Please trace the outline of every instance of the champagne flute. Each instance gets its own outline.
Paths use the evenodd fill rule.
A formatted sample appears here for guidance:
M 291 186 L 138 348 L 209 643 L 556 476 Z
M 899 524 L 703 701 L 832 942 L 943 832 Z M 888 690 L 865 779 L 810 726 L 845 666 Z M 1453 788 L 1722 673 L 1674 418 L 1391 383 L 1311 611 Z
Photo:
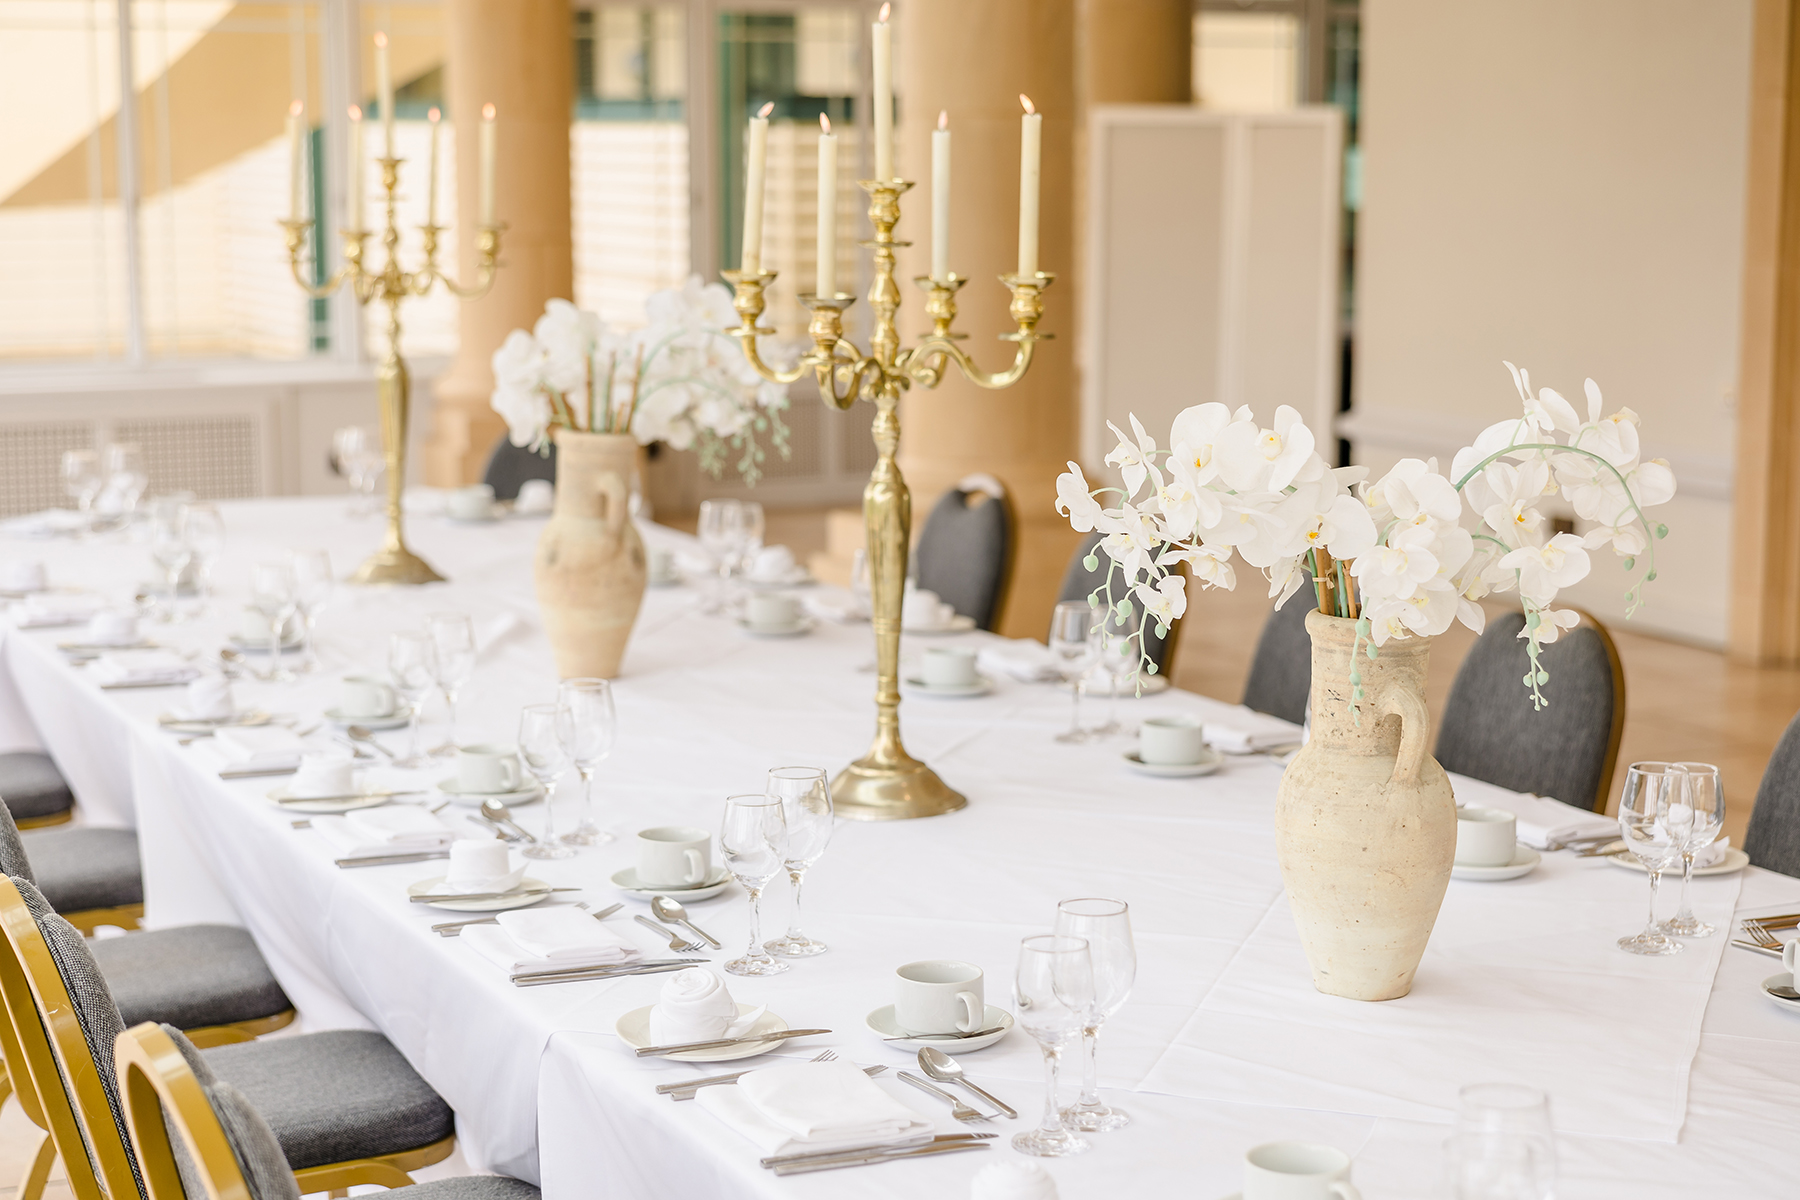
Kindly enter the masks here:
M 1671 805 L 1670 830 L 1681 837 L 1680 855 L 1682 879 L 1678 915 L 1656 927 L 1663 933 L 1679 937 L 1705 937 L 1717 932 L 1715 927 L 1698 919 L 1689 906 L 1689 885 L 1696 855 L 1714 842 L 1721 831 L 1725 809 L 1722 786 L 1718 767 L 1707 763 L 1686 762 L 1677 764 L 1685 773 L 1686 794 L 1681 804 Z
M 1013 1149 L 1034 1156 L 1058 1157 L 1084 1154 L 1091 1146 L 1065 1126 L 1058 1103 L 1059 1066 L 1063 1047 L 1081 1036 L 1095 1002 L 1094 980 L 1086 939 L 1057 934 L 1041 934 L 1023 938 L 1012 990 L 1017 1024 L 1038 1042 L 1044 1057 L 1046 1073 L 1045 1107 L 1038 1128 L 1012 1138 Z
M 1554 1133 L 1550 1120 L 1548 1098 L 1543 1092 L 1523 1085 L 1498 1083 L 1473 1085 L 1462 1089 L 1455 1134 L 1449 1142 L 1453 1193 L 1457 1200 L 1548 1200 L 1553 1195 L 1557 1167 Z
M 328 551 L 322 549 L 295 551 L 292 558 L 296 582 L 296 608 L 301 619 L 302 659 L 299 670 L 308 673 L 318 667 L 314 641 L 314 624 L 317 611 L 329 598 L 334 582 Z
M 557 727 L 564 749 L 580 773 L 584 791 L 582 815 L 574 830 L 564 835 L 562 841 L 574 845 L 594 845 L 612 841 L 612 835 L 600 829 L 594 819 L 592 784 L 595 767 L 610 754 L 616 735 L 616 716 L 610 683 L 604 679 L 577 678 L 563 681 L 559 686 Z
M 559 706 L 555 704 L 537 704 L 524 707 L 521 712 L 518 740 L 521 757 L 527 769 L 544 789 L 544 827 L 541 837 L 521 852 L 527 857 L 541 859 L 561 859 L 573 856 L 576 852 L 573 846 L 559 840 L 555 834 L 553 801 L 558 776 L 566 769 L 569 760 L 558 731 Z
M 423 632 L 404 631 L 391 634 L 389 642 L 388 667 L 396 692 L 409 708 L 409 738 L 407 755 L 392 762 L 394 766 L 412 768 L 424 766 L 430 761 L 421 751 L 419 744 L 420 720 L 424 700 L 435 685 L 436 675 L 433 645 Z
M 1091 735 L 1080 727 L 1080 705 L 1084 678 L 1094 664 L 1098 648 L 1089 633 L 1099 624 L 1094 611 L 1086 600 L 1058 602 L 1053 612 L 1049 646 L 1059 672 L 1072 688 L 1073 700 L 1071 725 L 1068 731 L 1057 736 L 1055 740 L 1061 743 L 1080 743 L 1088 740 Z
M 1097 1041 L 1101 1025 L 1127 1000 L 1134 984 L 1137 961 L 1127 902 L 1106 898 L 1080 898 L 1059 902 L 1055 933 L 1087 940 L 1095 990 L 1095 1004 L 1082 1031 L 1085 1051 L 1081 1093 L 1077 1104 L 1062 1111 L 1067 1126 L 1087 1132 L 1114 1130 L 1130 1124 L 1128 1113 L 1102 1103 L 1097 1090 Z
M 793 905 L 789 928 L 785 936 L 765 943 L 766 951 L 787 957 L 806 957 L 824 953 L 829 947 L 801 931 L 801 900 L 804 875 L 823 853 L 833 832 L 834 810 L 827 774 L 823 769 L 808 767 L 783 767 L 769 771 L 766 792 L 782 801 L 787 831 L 785 864 L 792 885 Z
M 760 902 L 765 885 L 781 871 L 786 851 L 787 834 L 783 801 L 778 797 L 760 794 L 734 795 L 726 799 L 719 845 L 726 866 L 749 895 L 751 915 L 748 946 L 743 956 L 725 963 L 726 972 L 748 976 L 765 976 L 786 972 L 791 965 L 768 954 L 760 942 Z
M 1630 764 L 1621 798 L 1618 818 L 1624 840 L 1648 872 L 1650 885 L 1650 912 L 1644 932 L 1618 939 L 1619 948 L 1640 955 L 1669 955 L 1682 951 L 1682 944 L 1663 933 L 1657 928 L 1656 899 L 1661 873 L 1680 859 L 1682 839 L 1669 827 L 1671 805 L 1685 803 L 1685 772 L 1679 765 L 1665 762 L 1643 762 Z
M 254 565 L 251 574 L 251 603 L 270 623 L 268 670 L 259 674 L 263 680 L 289 682 L 296 677 L 281 664 L 281 643 L 284 626 L 295 611 L 296 582 L 292 564 L 285 562 L 267 562 Z
M 457 700 L 459 691 L 472 677 L 475 659 L 475 641 L 472 621 L 467 615 L 458 613 L 433 613 L 426 618 L 426 631 L 433 644 L 436 667 L 436 682 L 446 701 L 448 712 L 448 730 L 446 742 L 430 751 L 433 757 L 449 757 L 454 755 L 457 747 Z

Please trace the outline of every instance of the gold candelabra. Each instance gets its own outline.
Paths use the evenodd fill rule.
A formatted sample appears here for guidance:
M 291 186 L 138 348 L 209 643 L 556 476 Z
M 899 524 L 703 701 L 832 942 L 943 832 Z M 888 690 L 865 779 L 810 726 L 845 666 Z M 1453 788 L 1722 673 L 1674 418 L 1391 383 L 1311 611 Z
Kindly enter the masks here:
M 895 277 L 896 250 L 911 243 L 895 240 L 901 196 L 913 183 L 899 179 L 860 182 L 869 196 L 874 238 L 860 244 L 873 250 L 875 273 L 867 296 L 876 321 L 867 355 L 842 337 L 843 314 L 855 296 L 802 294 L 798 299 L 810 312 L 809 332 L 814 348 L 789 370 L 772 369 L 760 356 L 756 338 L 776 332 L 757 325 L 774 272 L 723 271 L 733 285 L 740 324 L 727 332 L 739 339 L 747 359 L 762 377 L 785 385 L 814 372 L 824 402 L 846 410 L 860 397 L 876 405 L 872 434 L 879 457 L 863 494 L 877 663 L 876 730 L 870 750 L 832 780 L 834 803 L 839 814 L 856 819 L 899 819 L 934 815 L 963 808 L 967 800 L 906 751 L 900 736 L 898 670 L 903 596 L 910 544 L 911 496 L 895 460 L 900 431 L 897 408 L 902 391 L 913 384 L 936 388 L 950 363 L 979 388 L 1001 389 L 1018 381 L 1030 366 L 1036 342 L 1050 335 L 1037 333 L 1043 291 L 1055 278 L 1050 273 L 1000 276 L 1012 295 L 1009 310 L 1018 330 L 1001 338 L 1018 343 L 1012 364 L 1000 373 L 984 373 L 957 343 L 967 335 L 952 332 L 958 292 L 968 280 L 952 274 L 945 280 L 919 277 L 934 330 L 909 349 L 901 349 L 895 321 L 902 299 Z
M 399 350 L 402 330 L 399 305 L 409 296 L 425 296 L 440 281 L 453 294 L 466 301 L 481 297 L 493 286 L 503 224 L 482 224 L 477 232 L 478 272 L 475 284 L 465 288 L 449 278 L 437 266 L 438 237 L 446 228 L 430 223 L 421 226 L 424 262 L 416 272 L 402 270 L 398 254 L 400 235 L 395 205 L 401 158 L 386 156 L 378 158 L 385 196 L 384 265 L 375 273 L 364 268 L 366 229 L 341 230 L 343 266 L 323 284 L 314 285 L 302 274 L 302 253 L 314 220 L 282 220 L 293 276 L 302 289 L 313 298 L 325 298 L 348 282 L 359 305 L 381 300 L 388 308 L 388 350 L 378 372 L 378 402 L 387 478 L 387 529 L 383 547 L 363 562 L 351 576 L 351 582 L 366 584 L 420 584 L 442 580 L 441 575 L 404 545 L 402 504 L 410 398 L 409 372 Z

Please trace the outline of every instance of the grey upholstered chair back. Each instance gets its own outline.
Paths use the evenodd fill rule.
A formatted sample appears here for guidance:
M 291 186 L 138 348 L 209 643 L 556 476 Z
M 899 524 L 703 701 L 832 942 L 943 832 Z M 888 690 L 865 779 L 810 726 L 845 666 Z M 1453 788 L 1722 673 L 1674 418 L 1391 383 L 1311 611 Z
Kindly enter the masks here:
M 973 619 L 980 629 L 991 630 L 1003 606 L 1011 568 L 1014 531 L 1008 503 L 982 492 L 951 489 L 933 507 L 913 553 L 917 586 L 931 591 L 953 607 L 958 614 Z
M 36 885 L 36 881 L 18 829 L 9 809 L 4 800 L 0 798 L 0 874 L 22 878 Z
M 514 446 L 508 437 L 502 436 L 492 452 L 484 473 L 484 481 L 492 487 L 497 500 L 515 500 L 523 483 L 529 480 L 543 480 L 555 483 L 557 454 L 553 444 L 546 457 L 529 449 Z
M 1242 700 L 1246 707 L 1298 724 L 1304 723 L 1309 700 L 1311 673 L 1311 642 L 1305 626 L 1306 614 L 1317 606 L 1311 602 L 1311 588 L 1302 588 L 1279 609 L 1272 610 L 1266 620 L 1253 657 Z
M 1743 847 L 1754 865 L 1800 878 L 1800 714 L 1789 724 L 1767 763 L 1756 797 Z
M 1058 596 L 1058 601 L 1085 600 L 1106 583 L 1112 562 L 1098 547 L 1104 535 L 1096 531 L 1085 535 L 1069 561 Z M 1170 669 L 1173 649 L 1178 637 L 1180 620 L 1172 625 L 1166 638 L 1157 636 L 1154 627 L 1145 632 L 1145 641 L 1150 659 L 1157 665 L 1158 673 L 1165 673 Z M 1114 580 L 1114 600 L 1124 599 L 1123 577 Z M 1084 561 L 1091 552 L 1098 560 L 1096 569 L 1090 571 Z M 1134 599 L 1132 604 L 1141 614 L 1142 608 Z
M 1617 652 L 1602 625 L 1583 612 L 1581 624 L 1541 650 L 1540 663 L 1550 680 L 1541 687 L 1548 704 L 1535 710 L 1523 681 L 1529 666 L 1527 643 L 1517 636 L 1526 623 L 1523 613 L 1508 613 L 1491 619 L 1458 671 L 1442 716 L 1434 755 L 1443 768 L 1512 790 L 1551 797 L 1575 806 L 1603 812 L 1607 804 L 1623 726 L 1626 698 Z

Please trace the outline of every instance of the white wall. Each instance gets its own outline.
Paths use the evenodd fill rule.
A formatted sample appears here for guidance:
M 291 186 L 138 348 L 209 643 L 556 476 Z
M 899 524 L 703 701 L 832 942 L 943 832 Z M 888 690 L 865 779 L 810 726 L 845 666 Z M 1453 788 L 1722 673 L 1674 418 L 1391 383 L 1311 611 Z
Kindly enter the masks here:
M 1656 512 L 1672 529 L 1634 627 L 1722 645 L 1726 629 L 1733 405 L 1738 344 L 1752 0 L 1363 0 L 1363 201 L 1357 258 L 1356 413 L 1344 424 L 1361 460 L 1378 468 L 1405 454 L 1450 453 L 1482 427 L 1516 411 L 1516 396 L 1500 360 L 1511 359 L 1566 395 L 1579 398 L 1584 375 L 1601 383 L 1609 410 L 1627 404 L 1643 416 L 1648 453 L 1671 460 L 1682 489 L 1675 502 Z M 1605 618 L 1622 618 L 1621 574 L 1609 563 L 1571 598 Z

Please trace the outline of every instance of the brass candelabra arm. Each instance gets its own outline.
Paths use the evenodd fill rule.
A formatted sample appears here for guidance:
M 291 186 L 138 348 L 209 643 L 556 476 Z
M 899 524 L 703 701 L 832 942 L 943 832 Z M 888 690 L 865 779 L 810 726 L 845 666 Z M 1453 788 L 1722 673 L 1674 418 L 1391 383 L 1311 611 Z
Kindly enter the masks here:
M 409 287 L 414 294 L 425 295 L 435 282 L 441 282 L 450 293 L 461 299 L 470 300 L 482 297 L 492 288 L 497 272 L 502 233 L 507 227 L 504 222 L 478 226 L 476 240 L 477 261 L 475 282 L 465 287 L 444 274 L 437 266 L 437 249 L 438 235 L 446 230 L 434 225 L 421 226 L 425 265 L 409 279 Z
M 981 370 L 970 355 L 957 344 L 965 335 L 953 333 L 950 327 L 956 314 L 955 294 L 966 281 L 953 275 L 945 282 L 924 278 L 918 281 L 928 292 L 927 313 L 933 317 L 934 331 L 901 356 L 895 367 L 908 378 L 930 389 L 941 383 L 947 363 L 954 363 L 964 377 L 977 386 L 992 390 L 1011 386 L 1024 376 L 1033 359 L 1035 344 L 1053 335 L 1036 332 L 1043 310 L 1041 294 L 1054 280 L 1054 274 L 1039 272 L 1030 277 L 1008 274 L 1000 277 L 1012 292 L 1009 313 L 1019 328 L 1013 333 L 1001 335 L 1002 340 L 1017 342 L 1014 360 L 1007 369 L 992 374 Z
M 365 234 L 359 232 L 343 234 L 345 265 L 320 284 L 311 283 L 302 268 L 310 262 L 302 255 L 308 236 L 315 223 L 311 220 L 282 220 L 292 277 L 305 293 L 314 298 L 324 298 L 336 292 L 346 280 L 355 280 L 360 274 L 360 264 Z
M 856 297 L 841 292 L 828 297 L 805 293 L 797 297 L 811 314 L 808 331 L 815 349 L 802 358 L 799 367 L 814 369 L 822 399 L 840 410 L 847 409 L 860 397 L 881 381 L 884 373 L 878 361 L 863 354 L 841 334 L 843 314 Z

